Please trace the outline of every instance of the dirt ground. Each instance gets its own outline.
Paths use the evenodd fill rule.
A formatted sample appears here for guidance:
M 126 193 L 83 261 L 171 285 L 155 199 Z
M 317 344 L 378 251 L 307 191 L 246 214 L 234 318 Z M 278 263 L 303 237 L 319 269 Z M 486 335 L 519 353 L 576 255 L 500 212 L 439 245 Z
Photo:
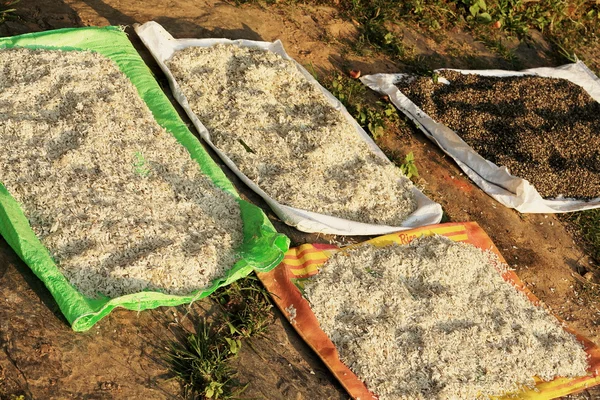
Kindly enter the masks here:
M 163 399 L 180 398 L 180 388 L 160 360 L 160 352 L 172 335 L 174 323 L 202 314 L 202 302 L 189 307 L 165 308 L 137 313 L 126 311 L 114 312 L 86 333 L 73 333 L 47 290 L 20 260 L 4 241 L 0 240 L 0 400 L 11 399 L 19 395 L 34 399 Z M 19 18 L 0 25 L 0 35 L 5 36 L 58 28 L 83 26 L 126 25 L 156 20 L 176 37 L 228 37 L 270 41 L 280 39 L 292 57 L 305 65 L 312 64 L 320 73 L 347 65 L 366 73 L 401 71 L 403 67 L 381 56 L 359 57 L 347 51 L 347 43 L 356 33 L 355 25 L 341 19 L 335 10 L 326 7 L 292 6 L 261 7 L 253 5 L 237 7 L 227 2 L 200 0 L 22 0 L 17 5 Z M 387 133 L 379 143 L 392 160 L 414 151 L 420 174 L 420 184 L 431 198 L 441 204 L 451 221 L 477 221 L 488 233 L 531 290 L 557 315 L 595 342 L 600 344 L 600 300 L 589 294 L 590 283 L 581 276 L 598 271 L 557 217 L 550 215 L 522 215 L 499 204 L 472 184 L 453 163 L 419 132 L 407 126 L 403 131 Z M 278 313 L 265 338 L 253 339 L 252 346 L 245 346 L 235 364 L 241 381 L 250 383 L 243 398 L 286 399 L 344 399 L 348 397 L 336 381 Z M 443 38 L 433 38 L 415 28 L 400 26 L 406 44 L 436 67 L 477 68 L 512 68 L 509 63 L 489 50 L 467 33 L 455 30 Z M 556 65 L 542 37 L 534 34 L 535 45 L 514 44 L 519 62 L 525 67 Z M 292 237 L 292 244 L 329 240 L 352 242 L 360 239 L 303 234 L 281 224 L 256 196 L 229 174 L 240 191 L 266 211 L 278 229 Z M 128 27 L 129 36 L 168 93 L 166 80 L 132 30 Z M 579 399 L 600 399 L 600 390 L 580 394 Z

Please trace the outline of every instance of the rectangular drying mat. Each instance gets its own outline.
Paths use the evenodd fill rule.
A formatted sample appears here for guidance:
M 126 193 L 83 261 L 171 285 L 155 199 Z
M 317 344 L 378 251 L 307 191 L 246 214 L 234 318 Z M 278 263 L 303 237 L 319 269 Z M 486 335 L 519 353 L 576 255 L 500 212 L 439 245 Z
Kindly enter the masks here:
M 220 188 L 234 196 L 240 208 L 243 225 L 244 242 L 239 250 L 240 260 L 228 270 L 222 278 L 215 279 L 208 288 L 183 295 L 169 295 L 154 291 L 146 291 L 114 298 L 91 299 L 84 296 L 71 285 L 57 267 L 48 251 L 35 235 L 19 205 L 2 184 L 0 184 L 0 233 L 19 256 L 44 283 L 51 293 L 74 331 L 85 331 L 117 307 L 138 311 L 163 306 L 173 306 L 192 302 L 209 295 L 217 289 L 247 275 L 253 271 L 268 271 L 280 262 L 289 246 L 289 238 L 277 233 L 263 212 L 257 207 L 241 199 L 228 179 L 185 125 L 122 30 L 117 27 L 100 28 L 90 27 L 86 28 L 71 28 L 4 38 L 0 38 L 0 48 L 19 48 L 73 51 L 94 51 L 112 60 L 131 81 L 159 124 L 172 134 L 187 150 L 203 172 Z
M 332 255 L 342 249 L 333 245 L 321 244 L 306 244 L 288 250 L 283 261 L 277 268 L 265 273 L 258 273 L 258 277 L 271 294 L 272 299 L 306 343 L 312 348 L 340 382 L 354 400 L 378 399 L 375 395 L 369 391 L 364 383 L 340 360 L 334 344 L 322 330 L 306 299 L 302 296 L 301 289 L 306 278 L 318 274 L 319 270 Z M 482 228 L 476 222 L 450 223 L 435 225 L 378 237 L 366 242 L 381 248 L 394 243 L 407 244 L 418 237 L 439 234 L 454 241 L 469 243 L 481 249 L 494 251 L 501 261 L 505 262 L 498 250 Z M 578 340 L 583 343 L 586 352 L 589 356 L 588 376 L 573 378 L 557 378 L 549 382 L 538 381 L 535 389 L 500 397 L 507 400 L 511 398 L 543 400 L 555 398 L 580 391 L 589 387 L 600 384 L 600 348 L 578 333 L 566 328 L 570 333 L 575 334 Z M 508 281 L 527 296 L 532 303 L 539 304 L 538 300 L 512 270 L 503 273 L 503 278 Z M 350 248 L 361 244 L 345 247 Z
M 513 208 L 522 213 L 556 213 L 580 211 L 600 207 L 600 197 L 589 200 L 582 200 L 566 198 L 544 199 L 527 180 L 511 175 L 505 167 L 500 167 L 480 156 L 452 130 L 443 124 L 436 122 L 415 104 L 396 87 L 395 83 L 405 79 L 410 79 L 411 75 L 403 74 L 376 74 L 363 77 L 359 79 L 371 89 L 388 96 L 392 103 L 417 125 L 426 136 L 435 143 L 458 164 L 461 169 L 481 188 L 492 197 L 507 207 Z M 453 70 L 461 73 L 495 77 L 528 76 L 550 77 L 565 79 L 580 86 L 596 101 L 600 103 L 600 79 L 593 74 L 582 61 L 554 68 L 536 68 L 519 71 L 491 70 Z M 435 70 L 442 76 L 445 69 Z
M 230 159 L 212 143 L 210 133 L 194 113 L 180 87 L 165 63 L 172 57 L 175 52 L 190 47 L 209 47 L 215 44 L 231 44 L 242 47 L 251 47 L 271 51 L 282 56 L 284 59 L 293 61 L 300 72 L 327 97 L 331 105 L 341 112 L 351 122 L 359 136 L 376 155 L 389 162 L 387 158 L 375 143 L 350 115 L 342 104 L 330 93 L 317 82 L 311 74 L 287 55 L 280 41 L 272 42 L 264 42 L 245 40 L 213 39 L 175 39 L 158 23 L 151 21 L 135 28 L 138 35 L 149 50 L 167 77 L 174 96 L 184 109 L 192 121 L 202 138 L 209 144 L 228 166 L 247 185 L 264 199 L 278 216 L 287 224 L 305 232 L 316 232 L 329 234 L 350 235 L 375 235 L 388 233 L 441 222 L 442 213 L 441 206 L 428 198 L 414 186 L 413 193 L 417 202 L 417 209 L 398 227 L 363 223 L 312 212 L 287 206 L 279 203 L 267 194 L 254 182 L 244 175 Z

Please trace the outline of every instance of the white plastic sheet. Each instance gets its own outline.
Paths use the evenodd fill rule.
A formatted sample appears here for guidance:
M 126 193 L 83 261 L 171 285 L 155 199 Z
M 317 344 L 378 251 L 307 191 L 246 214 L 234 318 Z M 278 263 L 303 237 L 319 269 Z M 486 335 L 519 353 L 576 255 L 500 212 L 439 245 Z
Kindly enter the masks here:
M 279 203 L 266 193 L 257 185 L 242 173 L 232 161 L 212 143 L 210 133 L 193 112 L 179 86 L 165 63 L 170 59 L 175 52 L 188 47 L 208 47 L 218 43 L 232 44 L 243 47 L 256 47 L 274 52 L 289 60 L 293 61 L 286 53 L 280 41 L 272 42 L 264 42 L 245 40 L 213 39 L 175 39 L 160 25 L 155 22 L 150 22 L 135 26 L 135 30 L 145 45 L 149 50 L 167 77 L 176 100 L 181 104 L 197 129 L 202 138 L 209 144 L 232 171 L 247 185 L 265 200 L 283 222 L 305 232 L 317 232 L 330 234 L 351 235 L 378 235 L 433 224 L 439 223 L 442 216 L 441 206 L 429 199 L 416 188 L 412 188 L 417 202 L 417 209 L 399 226 L 376 225 L 357 222 L 325 215 L 287 206 Z M 297 68 L 308 80 L 321 89 L 334 107 L 344 113 L 347 118 L 354 124 L 356 131 L 376 154 L 389 162 L 387 158 L 363 129 L 354 120 L 339 101 L 321 86 L 303 67 L 296 63 Z
M 506 167 L 498 166 L 480 156 L 453 131 L 444 125 L 436 122 L 418 107 L 395 86 L 396 82 L 412 77 L 406 74 L 375 74 L 362 77 L 361 81 L 370 88 L 388 96 L 394 105 L 403 112 L 434 142 L 447 154 L 452 157 L 462 170 L 484 191 L 505 206 L 515 209 L 522 213 L 557 213 L 578 211 L 600 207 L 600 197 L 586 201 L 568 198 L 544 199 L 527 180 L 511 175 Z M 566 79 L 580 86 L 589 93 L 592 98 L 600 103 L 600 80 L 579 60 L 578 62 L 554 68 L 537 68 L 520 71 L 490 70 L 453 70 L 466 74 L 503 77 L 531 75 L 543 77 L 552 77 Z M 444 68 L 436 71 L 443 77 Z

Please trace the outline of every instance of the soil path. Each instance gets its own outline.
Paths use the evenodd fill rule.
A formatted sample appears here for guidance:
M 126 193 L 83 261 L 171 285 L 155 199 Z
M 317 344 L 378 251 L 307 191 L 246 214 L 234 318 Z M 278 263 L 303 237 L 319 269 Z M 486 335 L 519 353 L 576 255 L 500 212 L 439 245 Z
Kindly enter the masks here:
M 0 400 L 18 395 L 36 399 L 159 399 L 178 398 L 180 389 L 159 360 L 160 349 L 172 336 L 172 323 L 202 313 L 202 302 L 187 308 L 165 308 L 139 313 L 116 311 L 85 334 L 72 332 L 46 289 L 0 238 Z M 397 71 L 403 67 L 381 57 L 360 57 L 347 53 L 345 43 L 357 33 L 354 24 L 341 20 L 333 8 L 307 6 L 264 8 L 253 6 L 236 7 L 226 2 L 201 0 L 23 0 L 17 5 L 20 18 L 0 25 L 0 35 L 5 36 L 58 28 L 97 25 L 130 25 L 155 19 L 176 37 L 219 37 L 282 41 L 290 55 L 304 65 L 310 64 L 320 71 L 328 71 L 344 63 L 365 73 Z M 391 158 L 401 157 L 410 151 L 414 153 L 426 193 L 441 204 L 451 221 L 476 220 L 489 234 L 529 288 L 558 315 L 595 342 L 600 343 L 600 311 L 597 298 L 588 296 L 582 274 L 595 269 L 559 220 L 551 215 L 522 215 L 503 207 L 474 186 L 453 163 L 419 132 L 407 126 L 400 132 L 389 132 L 379 143 Z M 346 399 L 347 395 L 280 315 L 278 313 L 266 338 L 254 339 L 252 347 L 246 345 L 236 362 L 241 381 L 250 383 L 243 397 L 273 399 Z M 405 41 L 433 67 L 482 68 L 512 68 L 511 64 L 492 53 L 466 33 L 458 31 L 449 32 L 447 38 L 432 38 L 413 28 L 400 27 Z M 356 242 L 359 238 L 340 238 L 303 234 L 281 224 L 257 197 L 228 172 L 241 193 L 266 210 L 278 229 L 291 237 L 294 244 L 329 241 Z M 517 46 L 517 55 L 523 68 L 552 65 L 552 59 L 545 54 L 549 46 L 539 36 L 534 47 Z M 165 78 L 133 32 L 128 28 L 130 37 L 168 94 L 168 87 Z M 600 391 L 589 391 L 578 398 L 600 398 Z

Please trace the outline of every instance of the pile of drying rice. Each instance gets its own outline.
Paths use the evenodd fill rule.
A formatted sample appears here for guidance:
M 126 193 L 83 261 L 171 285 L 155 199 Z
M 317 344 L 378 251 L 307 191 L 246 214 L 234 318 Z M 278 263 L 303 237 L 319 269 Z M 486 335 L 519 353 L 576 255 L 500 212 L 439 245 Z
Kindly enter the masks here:
M 208 48 L 193 47 L 176 52 L 167 64 L 181 88 L 194 113 L 207 128 L 215 145 L 231 158 L 241 171 L 278 202 L 289 206 L 361 222 L 399 226 L 417 207 L 411 192 L 412 183 L 389 162 L 380 158 L 369 149 L 343 114 L 332 107 L 323 93 L 306 79 L 293 63 L 270 51 L 227 45 L 216 45 Z
M 305 293 L 321 326 L 337 347 L 341 360 L 353 370 L 381 400 L 402 399 L 473 399 L 517 391 L 520 385 L 533 386 L 533 375 L 549 381 L 556 376 L 580 376 L 586 374 L 587 358 L 581 344 L 570 334 L 563 330 L 557 320 L 542 308 L 535 307 L 525 296 L 502 278 L 496 268 L 505 268 L 494 255 L 467 244 L 455 243 L 445 237 L 418 238 L 408 245 L 395 245 L 379 248 L 367 244 L 335 254 L 323 267 L 320 273 L 306 282 Z
M 159 126 L 131 83 L 111 60 L 90 52 L 17 50 L 0 50 L 0 180 L 20 204 L 32 227 L 69 281 L 87 296 L 94 297 L 99 293 L 112 297 L 150 289 L 172 294 L 188 294 L 193 290 L 203 288 L 234 264 L 237 258 L 236 251 L 242 240 L 242 223 L 238 204 L 235 199 L 218 188 L 201 172 L 198 165 L 172 135 Z
M 600 197 L 600 105 L 581 87 L 565 79 L 532 76 L 492 77 L 446 70 L 441 72 L 452 84 L 435 83 L 428 76 L 398 83 L 399 88 L 433 119 L 450 127 L 470 146 L 484 158 L 509 169 L 512 175 L 528 180 L 544 198 L 554 198 L 559 196 L 588 199 Z

